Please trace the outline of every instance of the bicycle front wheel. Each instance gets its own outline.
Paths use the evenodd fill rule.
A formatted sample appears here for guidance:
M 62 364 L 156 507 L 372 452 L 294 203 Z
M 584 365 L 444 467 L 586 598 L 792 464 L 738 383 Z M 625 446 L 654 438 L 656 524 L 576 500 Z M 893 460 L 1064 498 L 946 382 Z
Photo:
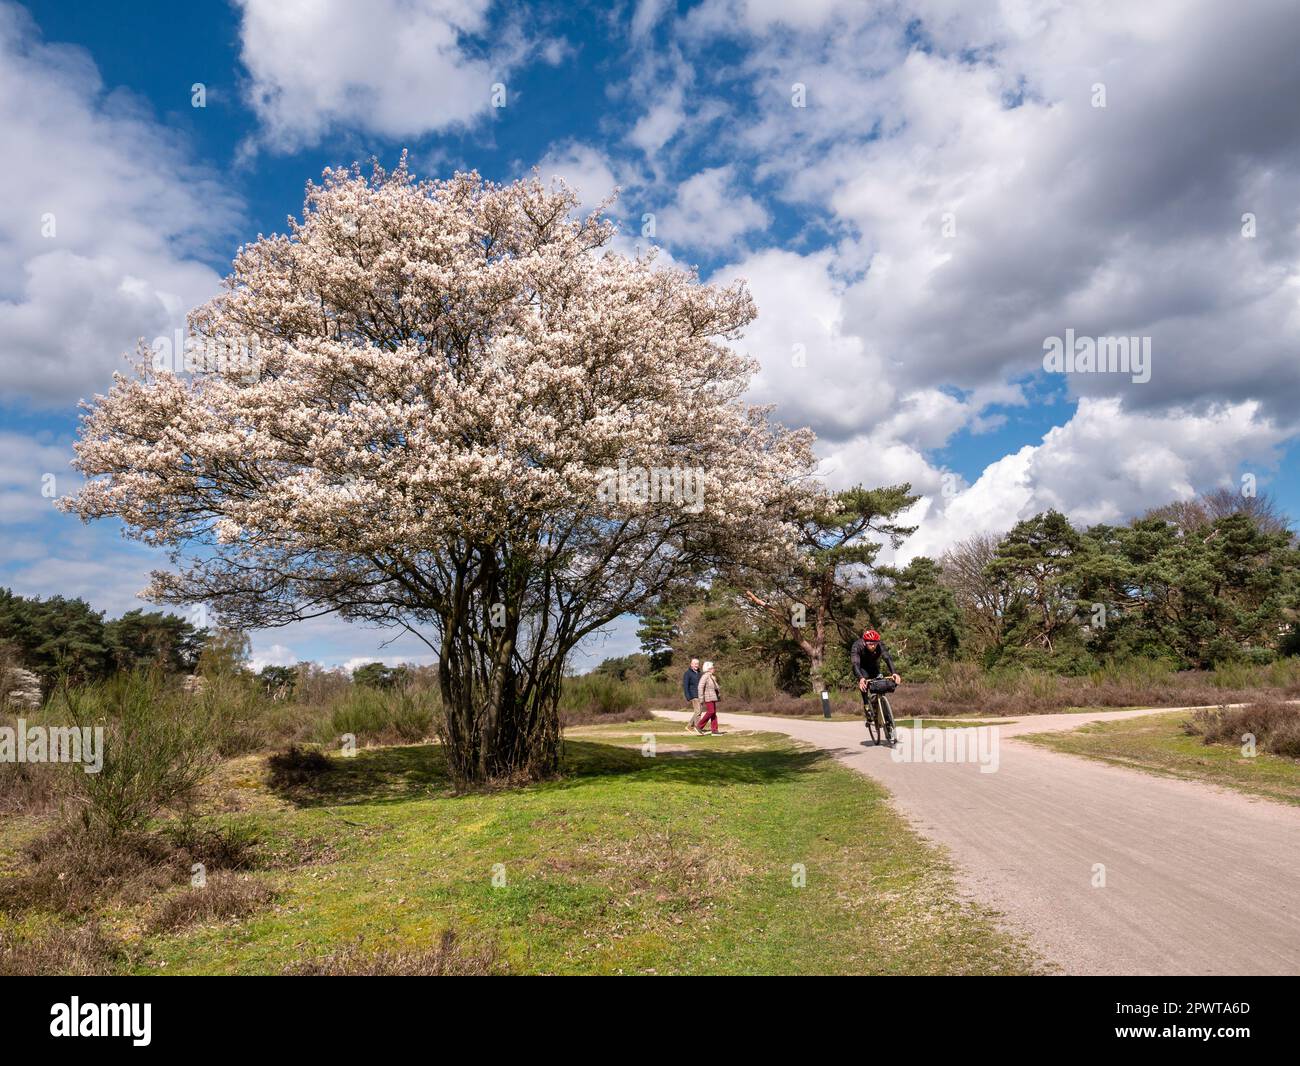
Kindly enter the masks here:
M 873 744 L 879 746 L 881 736 L 879 720 L 879 709 L 877 699 L 872 696 L 865 711 L 866 727 Z
M 883 720 L 883 730 L 886 744 L 892 747 L 896 744 L 896 737 L 895 724 L 890 703 L 885 695 L 879 698 Z

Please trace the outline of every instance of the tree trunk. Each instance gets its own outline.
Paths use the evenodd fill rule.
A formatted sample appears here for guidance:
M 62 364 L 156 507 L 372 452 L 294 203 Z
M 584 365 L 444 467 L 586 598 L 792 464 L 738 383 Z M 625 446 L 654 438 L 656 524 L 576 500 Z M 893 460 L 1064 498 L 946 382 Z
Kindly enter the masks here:
M 802 639 L 798 641 L 801 649 L 808 658 L 809 662 L 809 680 L 814 695 L 818 696 L 824 687 L 825 643 L 824 634 L 819 632 L 814 635 L 814 639 Z
M 827 623 L 831 600 L 834 590 L 834 571 L 830 570 L 824 575 L 821 582 L 820 595 L 816 608 L 813 636 L 807 647 L 810 663 L 810 680 L 814 696 L 818 697 L 824 689 L 824 669 Z
M 825 690 L 825 686 L 823 674 L 824 667 L 823 656 L 819 654 L 810 658 L 810 681 L 814 696 L 820 696 L 820 693 Z
M 560 732 L 558 712 L 561 672 L 558 664 L 545 664 L 536 681 L 518 675 L 508 652 L 492 659 L 487 670 L 478 669 L 471 656 L 460 655 L 451 641 L 445 641 L 439 660 L 439 678 L 444 710 L 441 737 L 453 781 L 462 788 L 503 781 L 534 780 L 553 775 L 559 768 Z

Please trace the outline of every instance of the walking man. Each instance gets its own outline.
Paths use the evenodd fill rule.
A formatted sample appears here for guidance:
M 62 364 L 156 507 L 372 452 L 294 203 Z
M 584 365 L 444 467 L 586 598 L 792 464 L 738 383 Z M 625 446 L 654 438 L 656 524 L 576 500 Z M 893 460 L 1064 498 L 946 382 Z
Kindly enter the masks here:
M 683 676 L 683 692 L 685 700 L 690 704 L 692 713 L 689 723 L 686 727 L 686 731 L 692 733 L 696 732 L 701 710 L 701 702 L 699 697 L 700 663 L 699 659 L 693 658 Z

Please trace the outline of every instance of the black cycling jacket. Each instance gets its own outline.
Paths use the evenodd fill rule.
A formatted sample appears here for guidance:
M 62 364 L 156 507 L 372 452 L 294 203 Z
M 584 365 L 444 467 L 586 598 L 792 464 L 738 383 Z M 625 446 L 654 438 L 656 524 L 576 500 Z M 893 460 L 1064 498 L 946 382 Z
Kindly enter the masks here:
M 891 675 L 897 672 L 889 651 L 883 642 L 879 643 L 875 652 L 870 651 L 863 639 L 859 638 L 853 644 L 851 654 L 852 665 L 856 677 L 870 680 L 881 673 L 880 664 L 882 658 L 888 669 L 885 673 Z

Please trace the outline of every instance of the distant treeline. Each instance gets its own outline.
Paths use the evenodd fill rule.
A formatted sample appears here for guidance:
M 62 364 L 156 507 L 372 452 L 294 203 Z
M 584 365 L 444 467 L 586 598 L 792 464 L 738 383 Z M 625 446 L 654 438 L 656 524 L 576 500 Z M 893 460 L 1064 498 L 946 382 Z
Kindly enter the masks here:
M 881 631 L 905 675 L 922 681 L 949 662 L 968 662 L 988 670 L 1027 667 L 1074 676 L 1135 659 L 1159 660 L 1177 669 L 1207 669 L 1226 662 L 1265 663 L 1300 651 L 1300 552 L 1286 521 L 1269 499 L 1216 491 L 1194 501 L 1159 508 L 1126 524 L 1076 528 L 1059 512 L 1049 511 L 1018 523 L 1004 535 L 971 536 L 938 559 L 918 556 L 902 568 L 874 564 L 875 547 L 844 562 L 848 531 L 908 532 L 890 522 L 914 498 L 904 487 L 841 493 L 839 510 L 810 521 L 801 570 L 757 590 L 734 580 L 679 593 L 641 617 L 642 654 L 603 662 L 598 672 L 616 675 L 656 673 L 694 656 L 715 659 L 735 670 L 771 670 L 780 689 L 799 695 L 815 685 L 846 689 L 853 683 L 847 655 L 853 639 L 868 625 Z
M 969 663 L 986 670 L 1026 667 L 1068 675 L 1083 675 L 1111 663 L 1154 659 L 1177 669 L 1204 669 L 1230 662 L 1261 664 L 1300 652 L 1300 551 L 1286 520 L 1266 496 L 1246 497 L 1223 491 L 1157 509 L 1124 525 L 1077 528 L 1055 510 L 1021 521 L 1005 534 L 972 536 L 937 559 L 921 556 L 898 568 L 875 562 L 883 540 L 900 541 L 913 531 L 896 520 L 917 499 L 906 485 L 838 492 L 830 504 L 804 517 L 799 561 L 788 572 L 727 574 L 710 584 L 677 589 L 640 617 L 641 654 L 603 662 L 596 672 L 617 677 L 658 675 L 693 655 L 716 660 L 728 670 L 770 675 L 776 687 L 795 695 L 823 687 L 846 689 L 853 685 L 847 650 L 866 626 L 880 630 L 904 674 L 919 682 L 950 663 Z M 136 609 L 110 620 L 81 599 L 24 597 L 0 588 L 0 676 L 7 688 L 18 688 L 29 671 L 47 695 L 57 683 L 84 684 L 142 668 L 169 674 L 247 674 L 248 642 L 243 634 L 197 628 L 176 614 Z M 264 667 L 257 676 L 267 695 L 319 699 L 343 687 L 395 690 L 435 684 L 428 668 L 371 663 L 347 674 L 304 664 Z
M 19 667 L 35 673 L 46 690 L 61 679 L 73 684 L 98 681 L 120 670 L 157 667 L 168 673 L 193 672 L 211 634 L 175 614 L 137 609 L 110 620 L 83 600 L 54 596 L 47 599 L 22 597 L 7 589 L 0 589 L 0 656 L 5 660 L 0 666 Z
M 350 677 L 343 669 L 328 670 L 308 661 L 291 666 L 269 665 L 256 672 L 246 666 L 251 649 L 246 635 L 235 631 L 199 629 L 177 614 L 136 609 L 109 620 L 83 600 L 56 596 L 45 599 L 20 596 L 0 588 L 0 687 L 19 687 L 13 672 L 34 673 L 46 695 L 60 682 L 75 686 L 99 682 L 120 672 L 147 671 L 166 676 L 187 675 L 256 677 L 266 694 L 285 699 L 301 688 L 322 699 L 352 685 L 383 690 L 402 689 L 418 680 L 424 671 L 414 665 L 389 666 L 377 661 L 357 668 Z

